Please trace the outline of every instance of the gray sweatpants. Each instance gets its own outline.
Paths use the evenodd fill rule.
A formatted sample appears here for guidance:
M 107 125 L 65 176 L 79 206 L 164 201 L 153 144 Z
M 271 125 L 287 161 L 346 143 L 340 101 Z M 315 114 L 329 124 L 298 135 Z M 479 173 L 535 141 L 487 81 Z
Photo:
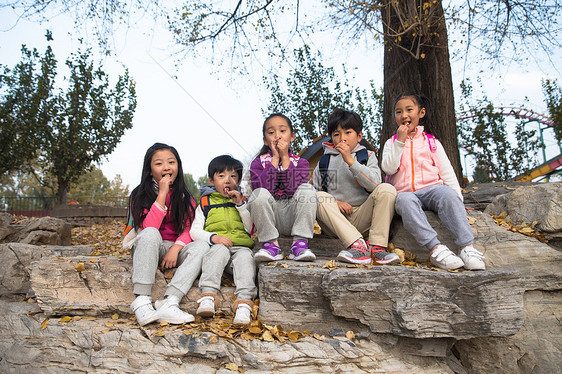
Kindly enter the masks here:
M 259 188 L 253 191 L 248 201 L 248 207 L 258 235 L 258 240 L 263 243 L 277 240 L 280 234 L 292 236 L 294 240 L 305 239 L 312 239 L 314 232 L 314 224 L 318 202 L 316 190 L 309 184 L 302 184 L 297 189 L 295 193 L 291 198 L 276 200 L 267 189 Z
M 213 244 L 210 249 L 203 259 L 201 276 L 199 282 L 199 286 L 202 293 L 218 293 L 221 285 L 221 279 L 224 269 L 233 275 L 235 286 L 236 284 L 235 294 L 239 300 L 252 300 L 257 294 L 257 288 L 255 284 L 256 267 L 251 248 L 240 246 L 234 246 L 229 248 L 221 244 Z
M 145 228 L 137 235 L 132 252 L 133 260 L 133 269 L 132 280 L 134 288 L 133 292 L 137 295 L 151 295 L 152 286 L 155 282 L 155 273 L 163 258 L 174 242 L 162 240 L 159 230 L 155 228 Z M 209 245 L 203 241 L 196 241 L 188 244 L 179 252 L 176 266 L 177 268 L 172 279 L 168 285 L 165 294 L 177 296 L 181 300 L 191 287 L 201 272 L 202 262 L 204 257 L 209 249 Z
M 428 187 L 422 189 L 414 192 L 400 192 L 397 196 L 395 206 L 396 212 L 401 216 L 405 229 L 415 238 L 418 243 L 430 250 L 436 245 L 440 243 L 437 234 L 428 221 L 426 216 L 423 210 L 430 210 L 436 213 L 444 225 L 452 234 L 455 242 L 459 247 L 463 247 L 473 243 L 474 237 L 468 221 L 464 205 L 462 201 L 456 192 L 448 186 L 440 184 Z

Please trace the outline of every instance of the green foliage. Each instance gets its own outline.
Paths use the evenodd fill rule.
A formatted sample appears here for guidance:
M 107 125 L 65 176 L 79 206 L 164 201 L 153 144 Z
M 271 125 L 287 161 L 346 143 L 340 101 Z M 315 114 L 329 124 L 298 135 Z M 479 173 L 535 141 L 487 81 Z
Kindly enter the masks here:
M 536 155 L 540 146 L 540 141 L 535 130 L 525 128 L 526 119 L 516 117 L 515 127 L 510 132 L 508 127 L 511 123 L 506 122 L 506 116 L 495 108 L 486 96 L 476 99 L 472 98 L 472 87 L 469 81 L 465 80 L 461 84 L 462 93 L 460 111 L 466 113 L 470 113 L 471 117 L 458 123 L 459 131 L 459 145 L 470 155 L 476 158 L 475 174 L 473 175 L 474 181 L 503 181 L 514 177 L 537 165 Z
M 95 167 L 87 173 L 82 175 L 78 178 L 77 182 L 73 183 L 68 192 L 68 197 L 71 199 L 75 199 L 79 197 L 90 197 L 94 198 L 98 196 L 116 197 L 129 196 L 129 189 L 128 185 L 123 186 L 123 181 L 120 175 L 116 175 L 113 180 L 109 181 L 100 168 Z
M 547 79 L 542 81 L 542 87 L 550 117 L 554 123 L 554 131 L 556 139 L 559 143 L 562 141 L 562 89 L 558 85 L 556 80 L 552 81 Z
M 55 87 L 57 63 L 50 46 L 46 49 L 44 56 L 40 57 L 36 49 L 31 51 L 23 45 L 21 62 L 12 69 L 4 68 L 0 91 L 0 136 L 1 144 L 0 174 L 15 170 L 32 170 L 32 162 L 45 171 L 44 175 L 56 180 L 58 203 L 66 203 L 66 190 L 96 163 L 112 152 L 127 129 L 131 128 L 134 111 L 136 107 L 135 85 L 127 72 L 118 78 L 115 86 L 111 89 L 108 76 L 91 61 L 91 50 L 78 50 L 65 61 L 70 72 L 64 89 Z
M 199 196 L 199 188 L 195 180 L 191 174 L 189 173 L 185 173 L 184 176 L 184 181 L 188 190 L 193 197 L 196 198 Z
M 310 144 L 316 138 L 326 134 L 328 116 L 335 108 L 342 108 L 355 111 L 360 115 L 364 123 L 363 135 L 373 145 L 378 145 L 382 118 L 382 89 L 379 93 L 372 82 L 370 91 L 358 89 L 350 89 L 344 67 L 344 78 L 337 77 L 333 67 L 325 67 L 321 62 L 321 54 L 312 55 L 308 46 L 294 50 L 294 57 L 295 67 L 283 83 L 277 74 L 270 78 L 263 78 L 266 87 L 271 93 L 270 100 L 267 110 L 263 110 L 265 116 L 275 112 L 280 112 L 286 115 L 292 120 L 295 133 L 295 140 L 292 146 L 295 153 Z

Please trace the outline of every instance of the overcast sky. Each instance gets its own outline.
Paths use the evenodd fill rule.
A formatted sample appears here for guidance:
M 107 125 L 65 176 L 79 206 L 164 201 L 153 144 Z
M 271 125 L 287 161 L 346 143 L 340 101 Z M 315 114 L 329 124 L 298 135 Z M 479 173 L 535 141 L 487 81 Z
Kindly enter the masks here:
M 184 171 L 192 174 L 196 180 L 205 174 L 209 161 L 217 155 L 227 153 L 248 164 L 262 145 L 261 127 L 263 122 L 262 108 L 267 106 L 269 94 L 252 82 L 261 82 L 261 76 L 230 79 L 232 75 L 225 69 L 219 73 L 211 69 L 204 58 L 184 58 L 178 70 L 173 55 L 174 46 L 165 30 L 146 22 L 119 33 L 114 39 L 115 55 L 103 58 L 104 70 L 115 78 L 127 67 L 136 84 L 138 102 L 132 128 L 126 132 L 117 148 L 100 166 L 109 180 L 119 173 L 131 190 L 139 183 L 143 156 L 147 148 L 155 142 L 163 142 L 176 147 L 183 161 Z M 62 63 L 78 46 L 77 35 L 70 17 L 62 15 L 42 23 L 19 20 L 11 9 L 0 9 L 0 64 L 12 67 L 21 59 L 20 48 L 22 43 L 43 53 L 47 44 L 44 37 L 46 29 L 52 30 L 55 40 L 52 44 L 56 58 Z M 506 105 L 522 103 L 525 96 L 529 97 L 533 110 L 542 113 L 547 112 L 541 89 L 541 78 L 555 78 L 562 84 L 560 73 L 551 68 L 544 72 L 530 64 L 527 70 L 514 66 L 498 71 L 492 76 L 482 72 L 489 100 Z M 356 47 L 344 53 L 334 54 L 330 42 L 326 41 L 328 48 L 324 52 L 327 59 L 323 66 L 339 66 L 344 62 L 349 69 L 355 68 L 356 81 L 350 83 L 365 86 L 371 79 L 382 86 L 382 50 Z M 452 62 L 455 91 L 463 77 L 462 62 Z M 479 66 L 468 68 L 474 80 L 478 74 Z M 96 43 L 95 37 L 85 36 L 86 43 Z

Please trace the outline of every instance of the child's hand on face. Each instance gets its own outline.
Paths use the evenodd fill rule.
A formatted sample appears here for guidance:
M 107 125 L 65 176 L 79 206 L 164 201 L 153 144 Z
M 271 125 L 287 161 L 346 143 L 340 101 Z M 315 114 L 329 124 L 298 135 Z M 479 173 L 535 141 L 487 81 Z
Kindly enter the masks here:
M 173 182 L 171 174 L 165 174 L 160 180 L 158 184 L 159 184 L 159 191 L 162 193 L 167 194 Z
M 355 161 L 351 154 L 352 149 L 351 148 L 348 143 L 344 140 L 341 140 L 335 147 L 336 150 L 340 152 L 344 161 L 350 165 Z
M 240 205 L 242 202 L 242 195 L 239 191 L 235 190 L 228 190 L 227 193 L 232 199 L 233 201 L 236 205 Z
M 337 201 L 337 204 L 339 209 L 342 214 L 346 215 L 350 215 L 353 213 L 353 209 L 351 205 L 349 203 L 341 201 Z
M 288 155 L 288 151 L 290 143 L 282 139 L 278 139 L 275 146 L 279 155 L 281 156 L 286 155 Z
M 214 235 L 212 238 L 213 243 L 216 244 L 221 244 L 227 247 L 232 247 L 233 245 L 232 241 L 227 237 L 225 236 Z
M 398 127 L 396 140 L 397 140 L 401 142 L 405 142 L 410 131 L 410 124 L 411 123 L 407 122 Z

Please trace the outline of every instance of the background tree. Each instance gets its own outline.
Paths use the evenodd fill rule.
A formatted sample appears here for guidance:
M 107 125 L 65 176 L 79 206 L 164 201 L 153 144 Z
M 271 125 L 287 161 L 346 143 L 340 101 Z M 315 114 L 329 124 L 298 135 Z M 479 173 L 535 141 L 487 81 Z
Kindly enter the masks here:
M 547 79 L 542 82 L 543 92 L 545 96 L 545 100 L 550 117 L 553 121 L 555 123 L 554 128 L 555 136 L 558 143 L 562 143 L 562 89 L 558 85 L 556 80 L 552 81 Z
M 127 197 L 129 194 L 129 185 L 124 185 L 120 175 L 116 175 L 111 181 L 103 174 L 102 170 L 94 166 L 90 171 L 80 176 L 76 182 L 72 184 L 68 192 L 68 198 L 71 199 L 79 200 L 79 198 L 89 197 L 94 204 L 96 201 L 96 197 Z
M 22 61 L 12 70 L 5 68 L 0 90 L 1 138 L 5 138 L 5 134 L 10 135 L 9 128 L 15 126 L 18 130 L 13 143 L 2 144 L 2 153 L 10 154 L 19 144 L 26 144 L 26 153 L 17 164 L 10 164 L 3 172 L 11 170 L 32 170 L 31 160 L 56 181 L 58 203 L 65 204 L 68 187 L 96 162 L 112 152 L 127 129 L 131 128 L 133 115 L 136 106 L 135 87 L 127 72 L 118 78 L 114 88 L 110 88 L 108 76 L 91 61 L 91 50 L 81 51 L 72 54 L 65 62 L 70 74 L 66 79 L 68 83 L 65 89 L 57 89 L 55 85 L 57 62 L 49 45 L 46 50 L 44 56 L 40 58 L 36 50 L 31 51 L 22 45 Z M 29 94 L 36 90 L 39 94 Z
M 184 176 L 184 180 L 187 188 L 190 193 L 196 200 L 199 195 L 199 187 L 192 175 L 189 173 L 185 173 Z
M 524 61 L 526 56 L 533 56 L 540 62 L 540 50 L 548 61 L 550 48 L 561 48 L 559 23 L 562 7 L 559 0 L 549 0 L 533 2 L 473 0 L 455 2 L 445 10 L 441 0 L 426 1 L 410 0 L 325 0 L 306 4 L 314 10 L 303 17 L 300 0 L 278 2 L 273 0 L 222 2 L 207 0 L 184 0 L 182 5 L 168 14 L 169 29 L 186 56 L 198 51 L 198 46 L 211 46 L 213 59 L 221 55 L 232 62 L 228 68 L 240 66 L 244 69 L 258 59 L 266 68 L 278 65 L 263 63 L 259 53 L 263 51 L 270 61 L 286 61 L 288 47 L 296 41 L 309 41 L 316 30 L 327 28 L 339 29 L 342 37 L 347 37 L 347 44 L 338 39 L 338 44 L 350 48 L 359 41 L 382 42 L 384 46 L 384 115 L 382 141 L 394 132 L 395 126 L 392 117 L 392 101 L 400 91 L 415 90 L 428 96 L 433 104 L 437 128 L 435 135 L 441 139 L 460 180 L 461 170 L 455 125 L 453 91 L 451 80 L 449 46 L 447 22 L 459 33 L 455 51 L 468 64 L 472 61 L 479 63 L 488 58 L 495 62 Z M 87 9 L 91 14 L 110 7 L 107 1 L 98 2 L 88 1 L 89 9 L 76 0 L 66 1 L 53 0 L 46 5 L 38 0 L 24 1 L 23 9 L 30 9 L 30 3 L 37 9 L 43 6 L 54 6 L 68 10 Z M 137 6 L 144 10 L 153 1 L 140 1 Z M 108 14 L 112 22 L 119 19 L 119 15 L 103 12 Z
M 296 137 L 292 146 L 294 151 L 298 152 L 311 143 L 313 139 L 327 134 L 327 122 L 329 114 L 336 108 L 342 108 L 355 111 L 360 115 L 364 123 L 363 136 L 374 146 L 378 145 L 381 125 L 382 93 L 378 93 L 371 80 L 371 91 L 350 88 L 346 74 L 343 78 L 337 76 L 333 67 L 325 67 L 321 62 L 321 56 L 319 52 L 315 57 L 307 46 L 294 50 L 294 69 L 290 71 L 284 82 L 277 75 L 263 78 L 266 88 L 271 93 L 267 110 L 263 111 L 265 116 L 275 112 L 282 112 L 292 119 Z M 347 71 L 343 66 L 344 74 Z
M 472 95 L 472 86 L 467 80 L 462 83 L 462 95 L 460 107 L 461 111 L 472 115 L 459 123 L 460 138 L 459 142 L 469 156 L 475 157 L 476 162 L 474 180 L 479 182 L 490 181 L 502 181 L 510 179 L 538 165 L 537 156 L 541 143 L 536 130 L 525 128 L 528 119 L 515 117 L 515 121 L 508 121 L 505 114 L 498 112 L 492 103 L 486 97 L 474 99 Z

